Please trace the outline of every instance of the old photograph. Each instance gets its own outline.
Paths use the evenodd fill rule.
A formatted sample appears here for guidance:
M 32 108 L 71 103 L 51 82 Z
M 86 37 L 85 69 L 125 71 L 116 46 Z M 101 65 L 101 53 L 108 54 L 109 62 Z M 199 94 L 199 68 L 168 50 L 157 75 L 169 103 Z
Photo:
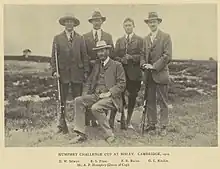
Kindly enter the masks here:
M 4 137 L 5 147 L 218 147 L 217 72 L 217 4 L 196 4 L 160 4 L 155 5 L 141 4 L 105 5 L 101 4 L 91 5 L 70 4 L 62 5 L 4 5 L 4 119 Z

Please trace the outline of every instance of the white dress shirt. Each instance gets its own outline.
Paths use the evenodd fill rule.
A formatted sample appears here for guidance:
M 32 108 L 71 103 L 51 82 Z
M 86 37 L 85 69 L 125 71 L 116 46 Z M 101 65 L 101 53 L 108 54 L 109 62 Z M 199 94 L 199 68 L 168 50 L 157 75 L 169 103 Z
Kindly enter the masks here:
M 68 40 L 70 40 L 70 36 L 72 32 L 72 36 L 74 36 L 74 31 L 68 32 L 70 31 L 65 30 L 65 32 L 67 36 Z
M 101 32 L 102 34 L 101 29 L 96 30 L 94 29 L 92 30 L 94 39 L 95 39 L 95 33 L 97 32 L 98 37 L 98 41 L 102 40 L 101 39 Z
M 134 32 L 130 33 L 132 34 L 125 34 L 126 40 L 129 36 L 129 41 L 130 41 L 134 34 Z
M 157 35 L 158 31 L 158 29 L 155 31 L 150 33 L 151 35 L 150 36 L 152 44 L 155 39 Z
M 109 55 L 103 63 L 103 66 L 105 66 L 108 62 L 110 58 L 109 59 Z

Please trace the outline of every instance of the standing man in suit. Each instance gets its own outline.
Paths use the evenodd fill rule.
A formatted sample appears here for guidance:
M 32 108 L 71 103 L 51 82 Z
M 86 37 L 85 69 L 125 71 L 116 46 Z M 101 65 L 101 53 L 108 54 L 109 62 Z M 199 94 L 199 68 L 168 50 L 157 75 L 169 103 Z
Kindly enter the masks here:
M 94 11 L 91 18 L 88 19 L 88 20 L 93 26 L 92 30 L 84 35 L 84 37 L 86 45 L 87 52 L 89 57 L 90 65 L 90 73 L 91 71 L 93 66 L 97 58 L 97 54 L 96 52 L 92 50 L 95 46 L 96 48 L 96 43 L 99 41 L 104 40 L 107 44 L 112 46 L 112 48 L 110 50 L 110 58 L 111 56 L 111 50 L 112 52 L 114 48 L 112 37 L 112 35 L 106 32 L 101 28 L 103 23 L 106 21 L 106 17 L 102 16 L 100 12 L 98 11 Z
M 133 128 L 132 123 L 131 125 L 131 120 L 134 108 L 136 103 L 136 99 L 141 86 L 141 81 L 142 73 L 140 67 L 140 58 L 143 53 L 142 51 L 143 47 L 143 39 L 137 35 L 133 32 L 134 26 L 135 28 L 134 20 L 130 18 L 126 18 L 123 23 L 123 26 L 125 31 L 125 35 L 117 40 L 116 42 L 115 51 L 114 56 L 115 54 L 115 59 L 121 62 L 122 63 L 125 70 L 126 78 L 126 89 L 128 93 L 127 120 L 126 119 L 127 127 L 129 128 Z M 125 95 L 123 92 L 123 99 L 124 105 L 126 104 L 125 99 Z
M 110 57 L 111 57 L 114 47 L 112 37 L 112 35 L 102 30 L 102 24 L 106 21 L 106 17 L 102 16 L 100 12 L 98 11 L 94 11 L 91 18 L 88 19 L 88 20 L 93 26 L 92 30 L 84 35 L 84 37 L 86 45 L 87 53 L 89 57 L 89 64 L 90 70 L 89 72 L 90 74 L 94 65 L 97 60 L 97 53 L 92 49 L 97 46 L 96 45 L 97 42 L 100 41 L 104 40 L 107 44 L 112 46 L 112 48 L 110 50 Z M 92 126 L 97 126 L 97 124 L 95 118 L 91 115 L 87 115 L 85 121 L 86 119 L 86 124 L 89 125 L 91 120 L 92 123 Z
M 64 105 L 64 110 L 66 106 L 66 102 L 69 90 L 69 87 L 71 87 L 72 94 L 72 98 L 75 99 L 75 97 L 82 95 L 83 81 L 87 78 L 89 69 L 88 60 L 88 56 L 86 52 L 86 48 L 84 38 L 76 32 L 74 31 L 74 27 L 79 26 L 80 22 L 75 16 L 71 15 L 67 15 L 59 19 L 60 24 L 65 27 L 65 30 L 59 34 L 55 36 L 53 40 L 51 65 L 52 67 L 52 75 L 56 77 L 60 77 L 61 87 L 61 94 L 63 98 L 61 105 Z M 68 130 L 66 123 L 64 125 L 65 119 L 64 121 L 65 117 L 58 116 L 58 133 L 62 132 L 67 134 Z M 58 63 L 59 75 L 56 71 L 55 56 L 55 52 L 56 52 L 58 59 Z M 57 50 L 55 51 L 55 44 Z
M 109 110 L 116 110 L 120 112 L 122 109 L 122 100 L 121 93 L 124 91 L 126 83 L 124 70 L 122 66 L 119 62 L 112 60 L 109 55 L 110 53 L 111 45 L 107 45 L 105 41 L 99 41 L 97 45 L 93 50 L 97 52 L 97 56 L 100 58 L 99 62 L 95 63 L 94 67 L 88 79 L 89 85 L 89 90 L 88 95 L 80 96 L 75 99 L 75 112 L 76 112 L 74 120 L 75 127 L 74 130 L 77 135 L 72 141 L 72 143 L 76 143 L 86 141 L 87 137 L 85 130 L 86 129 L 85 120 L 85 113 L 91 113 L 97 118 L 98 122 L 103 130 L 103 135 L 107 142 L 110 143 L 114 142 L 115 138 L 114 134 L 109 124 L 106 114 Z M 91 112 L 86 111 L 87 108 L 91 108 Z
M 157 16 L 159 15 L 155 12 L 150 12 L 147 19 L 143 20 L 147 23 L 151 31 L 151 32 L 148 36 L 144 38 L 144 54 L 141 60 L 140 65 L 142 69 L 147 70 L 145 73 L 146 85 L 148 85 L 147 98 L 148 102 L 147 103 L 147 115 L 148 123 L 145 130 L 147 132 L 154 132 L 156 128 L 157 120 L 157 99 L 160 106 L 160 123 L 159 132 L 162 136 L 166 135 L 166 127 L 168 123 L 168 94 L 169 72 L 168 65 L 172 58 L 172 43 L 170 35 L 162 31 L 158 27 L 163 20 Z

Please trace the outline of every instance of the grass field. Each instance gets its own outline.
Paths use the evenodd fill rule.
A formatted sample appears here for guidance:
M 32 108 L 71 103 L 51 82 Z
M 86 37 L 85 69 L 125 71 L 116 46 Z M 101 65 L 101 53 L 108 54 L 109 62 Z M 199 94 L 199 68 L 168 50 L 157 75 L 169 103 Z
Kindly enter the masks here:
M 70 130 L 70 134 L 65 136 L 55 134 L 56 124 L 55 125 L 56 109 L 56 104 L 55 95 L 56 91 L 55 82 L 51 77 L 50 67 L 48 63 L 41 63 L 22 61 L 5 61 L 5 146 L 47 146 L 112 146 L 199 146 L 210 147 L 217 146 L 218 141 L 217 124 L 218 123 L 217 112 L 217 68 L 215 64 L 183 63 L 172 63 L 170 66 L 170 72 L 172 81 L 170 85 L 169 96 L 171 107 L 169 116 L 170 122 L 168 129 L 168 135 L 164 137 L 148 135 L 140 136 L 139 126 L 142 110 L 143 96 L 143 87 L 137 100 L 137 105 L 132 120 L 135 130 L 129 130 L 125 131 L 121 130 L 117 121 L 115 131 L 117 138 L 116 144 L 109 145 L 102 139 L 102 130 L 99 128 L 88 127 L 87 131 L 89 135 L 89 140 L 82 144 L 71 145 L 71 138 L 73 138 L 73 134 L 72 130 L 74 126 L 73 119 L 73 105 L 70 100 L 68 107 L 67 119 Z M 39 96 L 37 102 L 29 101 L 19 101 L 19 97 L 26 95 Z M 49 97 L 49 100 L 44 99 Z M 118 118 L 121 116 L 118 113 Z

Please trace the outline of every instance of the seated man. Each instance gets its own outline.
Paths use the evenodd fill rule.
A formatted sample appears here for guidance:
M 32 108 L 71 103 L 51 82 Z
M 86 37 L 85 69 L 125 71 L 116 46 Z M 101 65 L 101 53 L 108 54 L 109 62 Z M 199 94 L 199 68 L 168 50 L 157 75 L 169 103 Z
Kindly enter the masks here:
M 105 41 L 99 41 L 96 46 L 93 50 L 97 51 L 97 55 L 100 61 L 96 63 L 90 75 L 88 80 L 89 84 L 89 90 L 88 95 L 77 97 L 75 100 L 75 116 L 74 120 L 75 126 L 74 131 L 78 135 L 73 139 L 72 143 L 84 142 L 87 138 L 85 131 L 86 126 L 85 125 L 85 113 L 91 113 L 93 114 L 104 131 L 104 137 L 108 143 L 112 143 L 115 141 L 115 137 L 109 124 L 106 114 L 109 110 L 116 110 L 121 113 L 123 107 L 122 100 L 122 96 L 121 98 L 122 93 L 125 89 L 126 83 L 125 74 L 122 64 L 109 58 L 109 54 L 111 45 L 107 45 Z M 88 108 L 91 108 L 91 111 L 87 111 Z

